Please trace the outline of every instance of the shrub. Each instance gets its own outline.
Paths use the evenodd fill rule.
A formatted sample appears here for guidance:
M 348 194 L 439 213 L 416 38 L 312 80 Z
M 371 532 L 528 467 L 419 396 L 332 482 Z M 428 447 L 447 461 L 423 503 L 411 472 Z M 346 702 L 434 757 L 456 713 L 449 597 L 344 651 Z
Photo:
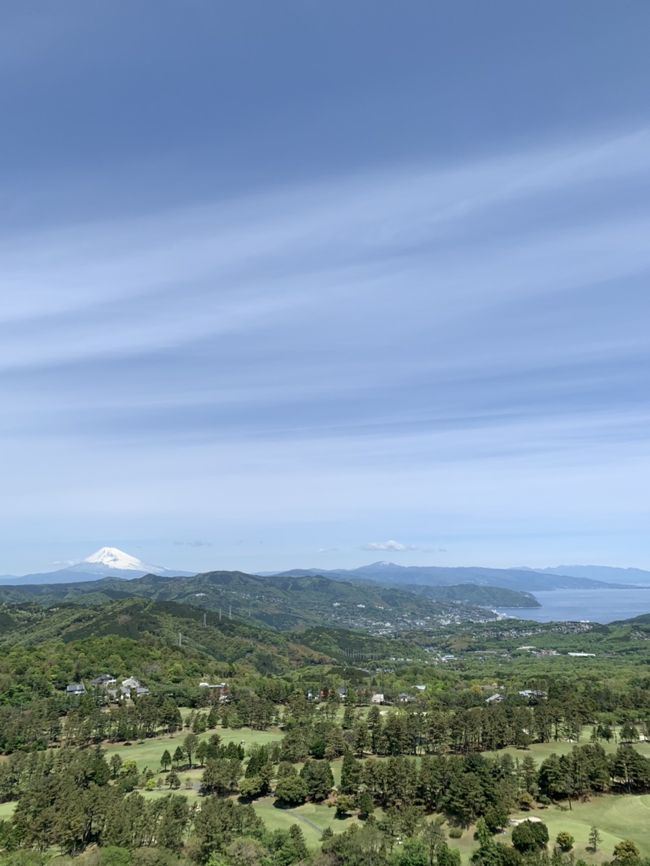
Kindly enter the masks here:
M 513 829 L 512 836 L 512 842 L 514 847 L 521 853 L 531 853 L 545 849 L 549 839 L 548 827 L 541 821 L 524 820 Z
M 613 852 L 614 856 L 612 863 L 616 866 L 636 866 L 640 861 L 640 853 L 635 843 L 630 840 L 626 839 L 618 843 L 615 847 Z
M 556 844 L 559 850 L 565 853 L 571 851 L 574 845 L 575 841 L 574 837 L 566 831 L 562 831 L 558 833 L 556 840 Z

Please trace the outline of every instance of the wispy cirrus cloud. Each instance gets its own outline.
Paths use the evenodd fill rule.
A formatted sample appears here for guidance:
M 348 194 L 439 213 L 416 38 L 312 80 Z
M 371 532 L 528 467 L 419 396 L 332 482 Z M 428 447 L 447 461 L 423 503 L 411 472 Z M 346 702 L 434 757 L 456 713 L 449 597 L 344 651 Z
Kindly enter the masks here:
M 11 408 L 0 420 L 6 484 L 15 493 L 4 517 L 45 512 L 43 520 L 73 512 L 88 499 L 87 477 L 100 484 L 85 515 L 96 539 L 105 524 L 149 514 L 143 537 L 163 525 L 189 549 L 213 531 L 214 517 L 231 520 L 233 538 L 249 531 L 269 548 L 305 537 L 305 558 L 318 549 L 324 523 L 333 525 L 332 545 L 360 556 L 358 540 L 389 524 L 398 538 L 426 538 L 433 519 L 445 540 L 469 524 L 484 544 L 507 525 L 524 534 L 545 519 L 554 533 L 569 520 L 587 524 L 601 514 L 597 493 L 614 482 L 619 491 L 610 524 L 627 527 L 645 501 L 636 484 L 645 475 L 649 346 L 647 341 L 650 207 L 635 191 L 650 175 L 648 135 L 644 131 L 459 163 L 453 167 L 402 166 L 218 203 L 0 237 L 0 288 L 6 301 L 0 314 L 0 399 Z M 365 544 L 361 550 L 426 555 L 441 550 L 392 539 Z M 25 456 L 26 441 L 42 456 L 37 473 Z M 127 524 L 112 529 L 118 537 L 133 531 Z

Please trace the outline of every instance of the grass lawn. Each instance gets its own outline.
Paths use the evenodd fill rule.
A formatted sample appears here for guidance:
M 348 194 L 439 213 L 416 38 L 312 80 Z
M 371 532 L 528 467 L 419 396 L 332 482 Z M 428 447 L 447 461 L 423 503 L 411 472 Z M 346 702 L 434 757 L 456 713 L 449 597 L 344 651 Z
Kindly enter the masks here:
M 265 797 L 253 802 L 254 809 L 269 830 L 282 829 L 286 830 L 293 824 L 297 824 L 302 829 L 307 845 L 312 848 L 320 845 L 322 833 L 327 827 L 331 827 L 334 832 L 341 832 L 353 823 L 357 823 L 355 816 L 343 820 L 335 818 L 335 808 L 322 804 L 307 803 L 293 809 L 282 809 L 274 807 L 274 797 Z M 149 800 L 158 799 L 173 793 L 187 797 L 189 804 L 200 802 L 201 798 L 198 791 L 194 789 L 188 790 L 182 786 L 178 790 L 171 792 L 167 788 L 150 791 L 138 791 L 144 798 Z
M 547 743 L 534 743 L 527 749 L 521 749 L 514 747 L 510 747 L 494 752 L 484 752 L 486 756 L 509 754 L 514 758 L 521 759 L 527 755 L 532 755 L 538 765 L 552 754 L 562 755 L 570 753 L 576 745 L 584 745 L 590 743 L 591 728 L 587 726 L 584 730 L 579 742 L 560 740 Z M 637 742 L 632 745 L 638 752 L 646 757 L 650 758 L 650 742 Z M 619 742 L 600 742 L 607 753 L 614 753 L 618 747 Z
M 650 856 L 650 795 L 605 795 L 584 803 L 574 804 L 572 810 L 557 806 L 512 814 L 513 819 L 539 818 L 547 825 L 550 837 L 549 850 L 560 831 L 566 831 L 575 837 L 574 852 L 576 859 L 583 859 L 589 863 L 600 864 L 611 859 L 614 846 L 623 839 L 630 839 L 636 843 L 642 855 Z M 464 830 L 461 839 L 447 838 L 448 845 L 460 851 L 462 864 L 469 864 L 472 852 L 478 847 L 474 837 L 474 826 Z M 589 831 L 592 826 L 597 826 L 602 838 L 598 851 L 594 853 L 587 849 Z M 511 829 L 495 838 L 498 840 L 510 844 Z
M 11 818 L 15 810 L 16 802 L 12 801 L 10 802 L 0 803 L 0 820 L 5 820 Z
M 279 829 L 287 829 L 293 824 L 299 825 L 304 834 L 306 842 L 309 847 L 317 847 L 320 843 L 322 833 L 327 827 L 331 827 L 334 832 L 341 832 L 353 823 L 357 823 L 357 818 L 351 817 L 343 820 L 335 818 L 335 808 L 322 804 L 308 803 L 293 809 L 279 809 L 274 806 L 272 797 L 258 799 L 253 803 L 256 812 L 270 830 Z
M 462 864 L 469 864 L 471 855 L 477 847 L 477 843 L 474 837 L 474 832 L 475 828 L 473 826 L 463 830 L 463 835 L 459 838 L 450 838 L 447 836 L 446 841 L 450 848 L 459 850 L 461 855 L 461 860 Z M 445 831 L 448 832 L 449 827 L 445 824 Z
M 570 832 L 576 839 L 575 852 L 578 857 L 598 862 L 611 859 L 613 848 L 620 840 L 628 838 L 635 842 L 644 856 L 650 856 L 650 795 L 606 795 L 594 798 L 590 802 L 573 804 L 572 810 L 554 807 L 529 813 L 542 819 L 548 825 L 551 841 L 561 829 Z M 602 837 L 601 848 L 595 855 L 586 850 L 589 831 L 592 825 L 599 829 Z M 518 813 L 514 818 L 525 818 L 527 813 Z
M 155 772 L 160 768 L 160 758 L 165 748 L 173 755 L 174 750 L 181 744 L 189 732 L 185 729 L 172 735 L 165 735 L 134 743 L 128 747 L 123 744 L 107 744 L 105 748 L 107 761 L 115 753 L 119 754 L 123 761 L 134 760 L 141 772 L 147 767 Z M 247 728 L 235 729 L 224 729 L 220 727 L 200 736 L 200 739 L 207 739 L 214 732 L 218 733 L 222 742 L 226 744 L 230 742 L 242 743 L 246 749 L 255 744 L 267 744 L 282 739 L 282 733 L 277 729 L 270 729 L 266 731 L 258 731 Z
M 136 791 L 144 798 L 148 800 L 153 800 L 162 798 L 170 794 L 186 796 L 190 806 L 200 798 L 199 792 L 195 789 L 185 789 L 182 785 L 181 788 L 173 791 L 166 787 L 162 789 L 157 789 L 152 791 L 140 790 Z

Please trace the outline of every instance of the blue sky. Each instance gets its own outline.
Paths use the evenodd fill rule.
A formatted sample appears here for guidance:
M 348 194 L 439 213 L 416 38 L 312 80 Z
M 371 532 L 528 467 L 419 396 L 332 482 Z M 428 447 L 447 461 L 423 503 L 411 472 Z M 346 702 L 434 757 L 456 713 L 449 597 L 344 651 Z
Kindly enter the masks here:
M 0 574 L 49 569 L 107 543 L 168 567 L 261 569 L 353 565 L 384 558 L 415 564 L 547 565 L 574 561 L 650 567 L 649 542 L 650 103 L 649 4 L 640 2 L 363 2 L 171 0 L 68 3 L 3 3 L 0 32 L 1 189 L 0 228 L 0 551 Z

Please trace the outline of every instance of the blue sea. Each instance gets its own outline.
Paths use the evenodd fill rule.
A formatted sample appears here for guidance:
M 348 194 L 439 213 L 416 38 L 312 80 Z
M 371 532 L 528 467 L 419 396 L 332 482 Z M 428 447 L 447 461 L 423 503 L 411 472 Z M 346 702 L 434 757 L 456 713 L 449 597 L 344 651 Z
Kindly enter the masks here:
M 569 589 L 549 591 L 537 591 L 533 593 L 543 607 L 530 609 L 499 608 L 499 612 L 512 616 L 541 622 L 556 621 L 575 621 L 586 620 L 601 623 L 607 623 L 618 620 L 631 618 L 650 612 L 650 586 L 627 589 L 622 588 L 608 589 L 584 590 Z

